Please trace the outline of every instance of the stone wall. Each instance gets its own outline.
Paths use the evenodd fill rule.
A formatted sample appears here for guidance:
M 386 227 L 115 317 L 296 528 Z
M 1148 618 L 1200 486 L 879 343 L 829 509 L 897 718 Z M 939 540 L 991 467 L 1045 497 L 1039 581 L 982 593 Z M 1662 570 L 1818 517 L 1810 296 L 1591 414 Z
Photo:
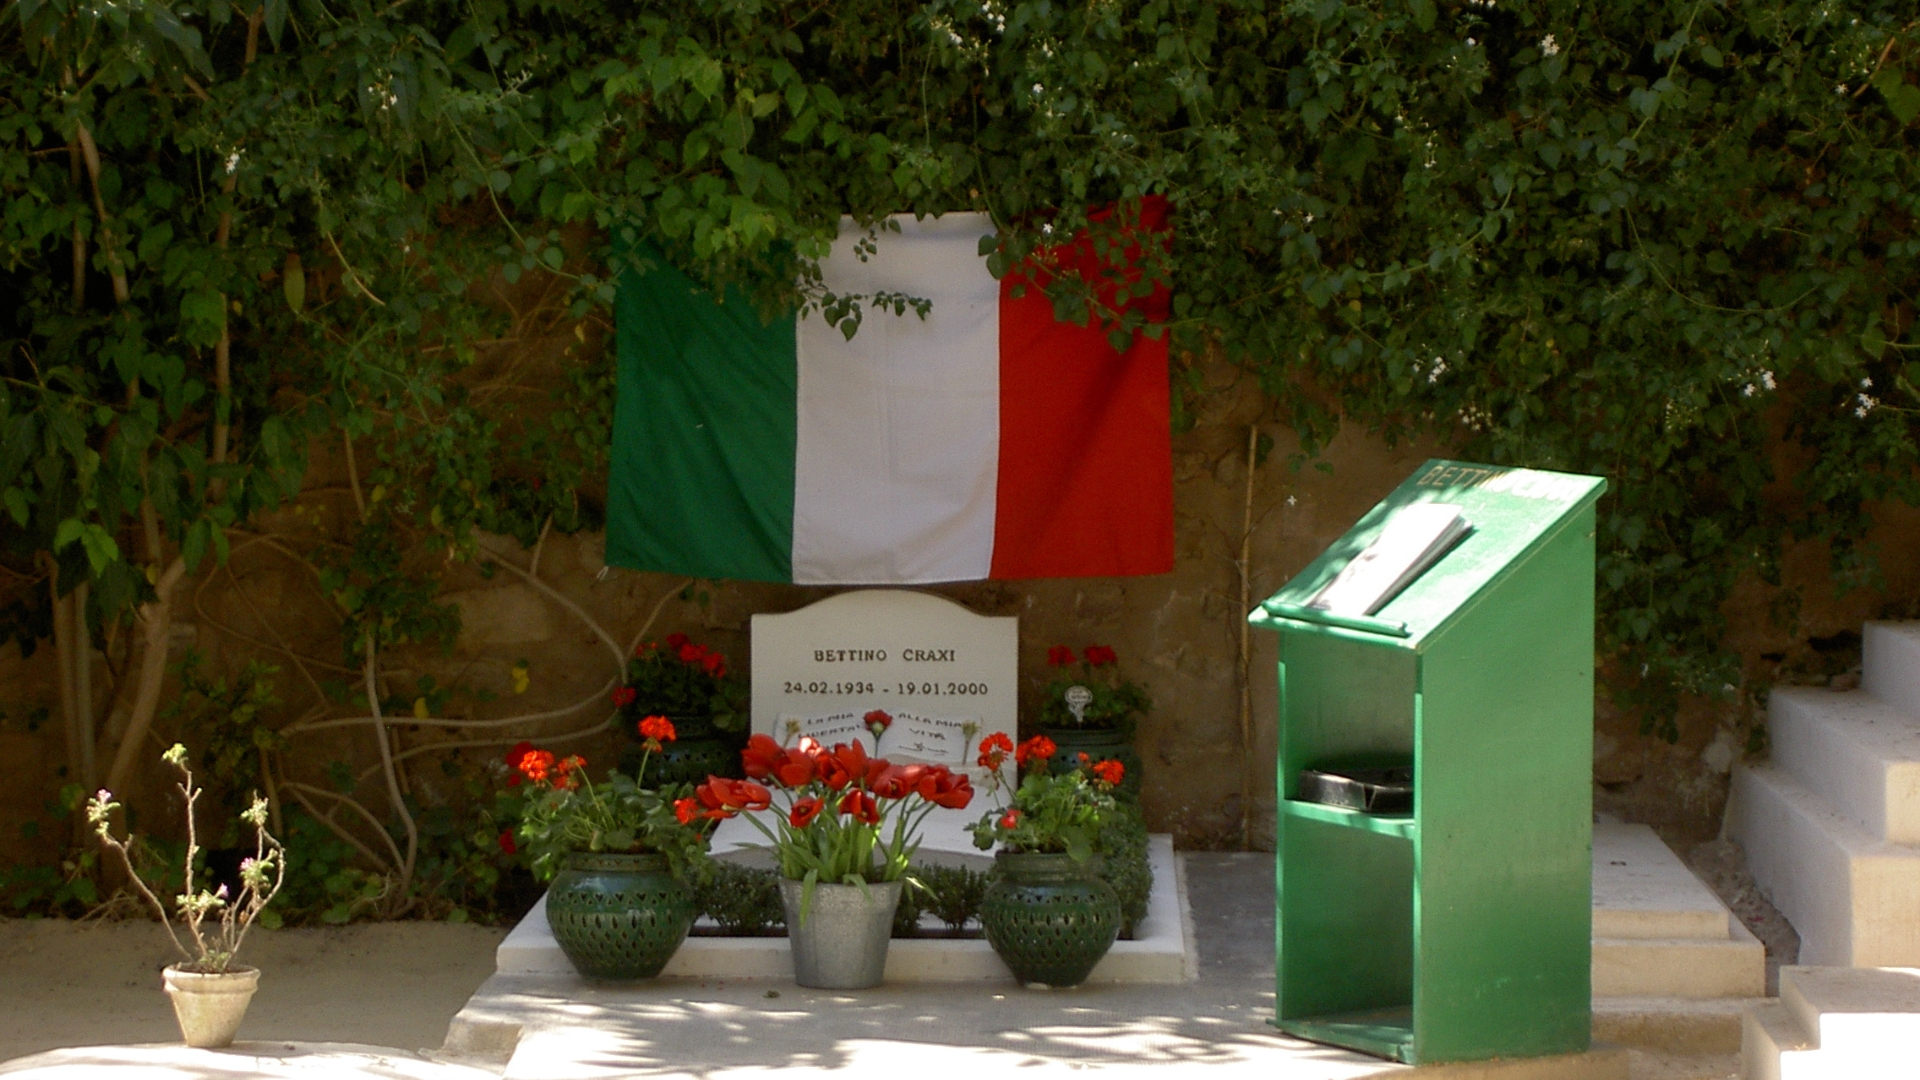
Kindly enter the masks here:
M 1319 458 L 1325 468 L 1290 469 L 1291 434 L 1265 418 L 1265 404 L 1252 382 L 1224 364 L 1206 368 L 1210 389 L 1196 427 L 1175 439 L 1177 566 L 1171 574 L 1147 578 L 975 583 L 934 589 L 980 612 L 1020 616 L 1023 716 L 1032 716 L 1049 645 L 1111 645 L 1124 673 L 1145 684 L 1158 704 L 1136 739 L 1148 767 L 1144 798 L 1151 825 L 1190 847 L 1271 846 L 1275 642 L 1264 632 L 1248 636 L 1251 710 L 1243 735 L 1241 709 L 1243 613 L 1275 589 L 1441 445 L 1388 445 L 1360 430 L 1345 430 Z M 585 703 L 576 713 L 534 724 L 475 732 L 428 724 L 403 728 L 403 747 L 466 743 L 470 761 L 493 761 L 502 741 L 592 728 L 607 716 L 603 693 L 622 653 L 658 605 L 649 638 L 683 630 L 724 650 L 741 672 L 751 664 L 746 627 L 754 611 L 788 611 L 830 594 L 827 589 L 730 582 L 693 582 L 605 568 L 599 535 L 549 536 L 531 553 L 500 537 L 489 540 L 514 566 L 536 570 L 539 586 L 512 572 L 432 561 L 420 568 L 445 578 L 444 599 L 461 608 L 464 630 L 452 649 L 401 649 L 386 657 L 388 689 L 405 694 L 424 675 L 458 690 L 442 714 L 471 720 L 516 716 Z M 233 671 L 251 657 L 277 663 L 283 721 L 340 712 L 327 684 L 352 682 L 330 605 L 297 555 L 353 511 L 342 465 L 317 446 L 308 491 L 298 505 L 257 524 L 273 540 L 236 539 L 229 567 L 205 571 L 181 609 L 175 653 L 194 646 L 218 669 Z M 1747 749 L 1757 717 L 1751 699 L 1687 702 L 1675 745 L 1639 733 L 1639 717 L 1610 705 L 1605 669 L 1594 744 L 1598 804 L 1687 840 L 1715 833 L 1731 762 Z M 1754 679 L 1845 677 L 1846 638 L 1862 619 L 1906 610 L 1920 590 L 1920 568 L 1889 556 L 1889 591 L 1836 597 L 1817 543 L 1792 549 L 1787 586 L 1803 598 L 1792 621 L 1775 623 L 1783 590 L 1751 584 L 1732 600 L 1734 636 Z M 34 723 L 37 709 L 55 712 L 50 647 L 24 660 L 8 645 L 0 653 L 0 755 L 43 764 L 0 789 L 0 861 L 43 861 L 56 851 L 49 836 L 23 837 L 23 821 L 54 827 L 45 806 L 61 786 L 62 741 L 55 722 Z M 334 761 L 366 774 L 375 759 L 364 729 L 338 728 L 299 736 L 284 759 L 290 776 L 320 785 Z M 409 760 L 409 793 L 428 804 L 459 798 L 458 783 L 426 752 Z M 1894 507 L 1883 512 L 1882 548 L 1897 553 L 1920 531 L 1920 514 Z M 1247 486 L 1248 439 L 1255 425 L 1278 444 Z M 615 737 L 603 733 L 560 745 L 609 761 Z M 1253 522 L 1246 582 L 1238 566 L 1244 522 Z M 154 776 L 133 797 L 155 807 Z M 524 661 L 530 678 L 516 693 L 513 668 Z M 102 706 L 110 732 L 123 705 Z M 162 723 L 153 752 L 175 737 Z M 102 659 L 98 685 L 112 683 Z

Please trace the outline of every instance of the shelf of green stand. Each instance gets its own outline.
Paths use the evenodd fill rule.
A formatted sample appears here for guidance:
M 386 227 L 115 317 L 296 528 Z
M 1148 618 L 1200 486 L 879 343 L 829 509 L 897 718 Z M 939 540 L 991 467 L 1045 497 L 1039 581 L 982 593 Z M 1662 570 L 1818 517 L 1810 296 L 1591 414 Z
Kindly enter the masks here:
M 1430 460 L 1253 614 L 1250 623 L 1278 633 L 1278 809 L 1276 833 L 1276 1027 L 1298 1036 L 1415 1064 L 1575 1053 L 1589 1046 L 1591 980 L 1591 766 L 1595 502 L 1606 487 L 1601 478 Z M 1371 616 L 1336 616 L 1309 607 L 1314 595 L 1373 540 L 1396 509 L 1418 501 L 1458 504 L 1474 529 L 1443 558 Z M 1374 814 L 1291 799 L 1301 769 L 1412 763 L 1415 803 L 1410 814 Z
M 1412 840 L 1418 829 L 1412 814 L 1390 815 L 1369 813 L 1360 810 L 1288 799 L 1281 803 L 1282 813 L 1290 817 L 1312 820 Z

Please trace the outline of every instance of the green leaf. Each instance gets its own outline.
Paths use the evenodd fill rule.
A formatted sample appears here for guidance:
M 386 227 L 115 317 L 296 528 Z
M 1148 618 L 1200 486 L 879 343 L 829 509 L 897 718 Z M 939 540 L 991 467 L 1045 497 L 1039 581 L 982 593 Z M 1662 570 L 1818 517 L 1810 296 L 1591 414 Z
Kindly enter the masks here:
M 1430 31 L 1434 28 L 1436 19 L 1436 9 L 1432 0 L 1408 0 L 1408 9 L 1414 20 L 1416 26 L 1423 31 Z
M 302 313 L 306 294 L 306 281 L 301 259 L 298 254 L 289 252 L 284 261 L 282 271 L 282 292 L 290 309 L 297 315 Z

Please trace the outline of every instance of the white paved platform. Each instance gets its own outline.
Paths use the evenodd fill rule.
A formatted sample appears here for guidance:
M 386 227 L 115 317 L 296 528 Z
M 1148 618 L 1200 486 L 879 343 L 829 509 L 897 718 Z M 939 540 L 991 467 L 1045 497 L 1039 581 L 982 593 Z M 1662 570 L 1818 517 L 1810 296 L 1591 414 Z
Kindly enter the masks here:
M 443 1052 L 493 1064 L 509 1080 L 568 1080 L 628 1076 L 748 1080 L 778 1069 L 783 1076 L 938 1077 L 969 1075 L 1074 1075 L 1245 1078 L 1263 1080 L 1351 1080 L 1402 1075 L 1442 1080 L 1628 1080 L 1628 1054 L 1617 1046 L 1565 1057 L 1417 1069 L 1280 1035 L 1266 1023 L 1273 1010 L 1273 866 L 1271 854 L 1181 855 L 1187 874 L 1199 978 L 1181 985 L 1108 983 L 1061 991 L 1029 991 L 1014 985 L 949 982 L 891 983 L 873 990 L 841 993 L 800 989 L 787 977 L 744 980 L 667 978 L 630 986 L 597 985 L 570 975 L 494 975 L 453 1020 Z
M 1147 915 L 1137 929 L 1136 940 L 1118 941 L 1089 978 L 1094 983 L 1179 983 L 1196 977 L 1198 963 L 1190 924 L 1183 872 L 1168 835 L 1151 836 L 1148 856 L 1155 877 Z M 1012 975 L 984 939 L 912 938 L 891 941 L 885 978 L 893 982 L 1010 981 Z M 662 973 L 670 977 L 726 979 L 783 977 L 791 973 L 789 941 L 783 937 L 723 937 L 691 936 Z M 504 976 L 572 976 L 574 970 L 554 939 L 545 917 L 544 897 L 497 948 L 497 971 Z
M 470 1080 L 494 1080 L 497 1074 L 469 1066 L 444 1062 L 392 1048 L 342 1043 L 239 1042 L 223 1050 L 196 1050 L 177 1044 L 83 1047 L 55 1050 L 0 1064 L 0 1075 L 12 1080 L 94 1080 L 103 1076 L 124 1080 Z

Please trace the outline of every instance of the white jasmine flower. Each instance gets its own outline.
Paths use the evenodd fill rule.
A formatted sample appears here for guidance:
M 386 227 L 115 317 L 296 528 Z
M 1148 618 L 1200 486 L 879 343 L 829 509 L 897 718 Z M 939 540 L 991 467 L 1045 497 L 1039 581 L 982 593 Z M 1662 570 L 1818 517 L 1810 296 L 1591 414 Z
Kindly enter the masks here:
M 1539 47 L 1544 57 L 1552 57 L 1559 54 L 1560 49 L 1553 34 L 1548 34 L 1541 40 Z

